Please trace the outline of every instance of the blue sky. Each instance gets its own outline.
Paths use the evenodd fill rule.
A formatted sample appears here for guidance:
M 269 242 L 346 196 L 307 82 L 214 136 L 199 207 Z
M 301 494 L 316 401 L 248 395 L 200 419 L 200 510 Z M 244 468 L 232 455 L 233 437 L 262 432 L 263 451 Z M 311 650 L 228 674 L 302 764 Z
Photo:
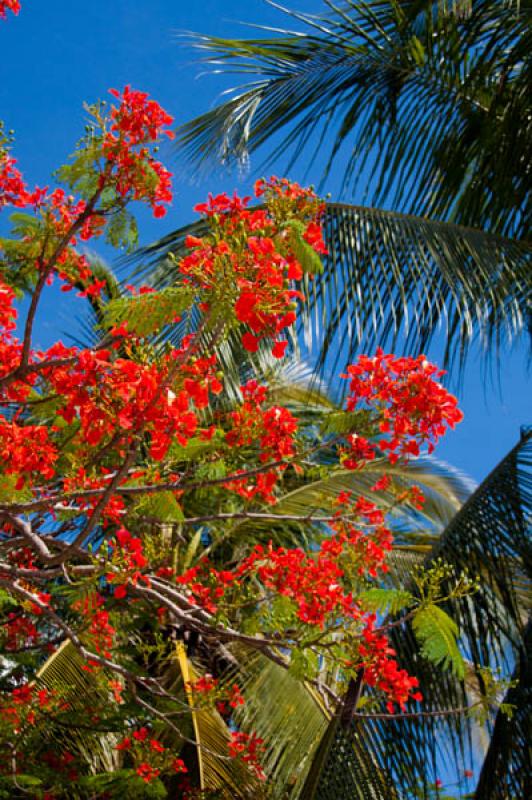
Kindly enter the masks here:
M 126 83 L 149 92 L 181 123 L 211 107 L 224 89 L 231 85 L 231 79 L 214 76 L 196 77 L 204 70 L 198 63 L 198 56 L 177 37 L 178 31 L 194 31 L 230 37 L 253 35 L 252 31 L 238 25 L 239 20 L 281 27 L 285 21 L 278 11 L 261 0 L 93 0 L 86 3 L 67 0 L 22 0 L 21 16 L 0 24 L 0 118 L 17 133 L 14 154 L 29 183 L 50 184 L 52 171 L 64 161 L 83 132 L 84 118 L 83 103 L 106 97 L 108 87 L 122 88 Z M 532 423 L 532 395 L 525 343 L 502 353 L 500 382 L 491 383 L 482 371 L 479 356 L 470 359 L 462 387 L 449 383 L 459 397 L 466 421 L 441 444 L 436 454 L 480 481 L 516 442 L 521 424 Z M 140 215 L 142 243 L 147 243 L 192 219 L 191 207 L 210 191 L 238 189 L 245 193 L 256 176 L 253 161 L 250 173 L 241 180 L 237 175 L 213 176 L 207 184 L 183 179 L 176 183 L 174 206 L 166 218 L 155 221 L 145 214 Z M 76 331 L 78 321 L 68 316 L 73 310 L 62 294 L 49 292 L 37 332 L 41 345 Z M 314 12 L 322 8 L 321 0 L 289 0 L 290 8 Z M 338 176 L 333 175 L 325 190 L 337 194 Z M 303 180 L 304 164 L 290 171 L 291 178 Z M 163 160 L 180 172 L 179 165 L 163 150 Z M 309 178 L 318 181 L 320 164 Z M 282 162 L 273 171 L 283 173 Z

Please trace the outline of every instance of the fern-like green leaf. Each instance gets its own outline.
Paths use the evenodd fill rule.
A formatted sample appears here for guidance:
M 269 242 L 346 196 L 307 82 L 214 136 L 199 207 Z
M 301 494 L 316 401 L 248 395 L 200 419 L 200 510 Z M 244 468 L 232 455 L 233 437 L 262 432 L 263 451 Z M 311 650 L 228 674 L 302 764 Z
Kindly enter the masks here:
M 383 613 L 387 611 L 391 614 L 395 614 L 402 610 L 412 602 L 413 598 L 412 594 L 407 591 L 396 589 L 373 588 L 361 593 L 359 597 L 362 605 L 370 611 Z
M 102 327 L 108 328 L 121 323 L 127 321 L 129 332 L 141 336 L 145 336 L 158 331 L 175 321 L 175 318 L 191 306 L 194 298 L 192 290 L 186 287 L 169 287 L 156 292 L 150 292 L 133 297 L 113 299 L 104 310 Z
M 198 437 L 191 437 L 185 446 L 182 445 L 177 442 L 172 443 L 169 450 L 169 456 L 172 461 L 182 462 L 195 461 L 200 457 L 217 448 L 223 440 L 223 433 L 221 429 L 217 429 L 213 437 L 209 440 L 205 440 Z
M 457 645 L 458 627 L 454 620 L 441 608 L 431 604 L 421 609 L 415 616 L 413 620 L 413 629 L 416 637 L 421 647 L 421 652 L 424 657 L 436 664 L 441 665 L 451 670 L 457 678 L 463 679 L 465 675 L 465 664 Z
M 181 522 L 184 518 L 183 512 L 180 505 L 171 491 L 167 491 L 143 497 L 135 506 L 134 511 L 136 515 L 154 518 L 162 522 Z
M 310 274 L 322 274 L 324 269 L 321 259 L 314 249 L 310 246 L 304 238 L 305 225 L 298 220 L 291 220 L 286 224 L 290 231 L 290 242 L 294 253 L 304 272 Z

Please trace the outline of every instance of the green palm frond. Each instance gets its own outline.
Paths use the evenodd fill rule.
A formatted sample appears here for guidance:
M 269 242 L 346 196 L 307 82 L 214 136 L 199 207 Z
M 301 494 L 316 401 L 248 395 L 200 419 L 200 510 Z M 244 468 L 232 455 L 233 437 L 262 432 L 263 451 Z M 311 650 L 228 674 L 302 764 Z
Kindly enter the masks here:
M 392 479 L 392 488 L 401 492 L 417 484 L 425 494 L 426 500 L 423 510 L 416 510 L 408 506 L 395 512 L 394 528 L 400 526 L 398 544 L 408 542 L 419 544 L 424 543 L 421 535 L 431 528 L 435 537 L 455 515 L 471 493 L 473 485 L 463 474 L 446 464 L 431 458 L 421 458 L 405 464 L 390 465 L 381 458 L 366 464 L 363 469 L 354 471 L 339 470 L 331 473 L 322 479 L 308 483 L 290 493 L 286 494 L 274 508 L 275 513 L 307 515 L 317 511 L 332 513 L 339 493 L 348 491 L 375 501 L 376 497 L 372 487 L 385 470 Z M 384 510 L 391 510 L 397 500 L 392 490 L 379 492 L 378 499 Z
M 98 732 L 95 725 L 93 730 L 87 724 L 87 710 L 92 704 L 95 708 L 108 700 L 108 696 L 96 682 L 92 674 L 84 669 L 86 663 L 71 642 L 67 640 L 48 658 L 36 674 L 39 684 L 56 693 L 67 701 L 71 710 L 72 718 L 61 724 L 54 720 L 50 720 L 43 735 L 43 741 L 47 740 L 56 752 L 75 752 L 88 766 L 92 774 L 113 772 L 120 768 L 121 761 L 120 755 L 115 748 L 119 738 L 111 731 L 105 730 Z
M 480 231 L 394 213 L 339 204 L 329 204 L 325 222 L 325 238 L 329 251 L 323 276 L 308 287 L 307 331 L 312 331 L 320 351 L 319 365 L 333 361 L 330 354 L 337 352 L 350 360 L 357 351 L 371 351 L 378 346 L 396 348 L 399 344 L 405 352 L 416 353 L 428 349 L 436 332 L 445 344 L 444 363 L 449 366 L 456 362 L 463 367 L 470 341 L 477 339 L 485 353 L 493 353 L 526 330 L 532 295 L 532 279 L 530 267 L 530 247 Z
M 300 329 L 306 345 L 317 354 L 317 369 L 335 370 L 361 351 L 371 352 L 378 346 L 414 353 L 426 351 L 436 335 L 444 342 L 443 366 L 457 365 L 463 368 L 470 344 L 476 340 L 487 359 L 527 331 L 532 305 L 532 270 L 530 266 L 530 248 L 527 244 L 483 231 L 413 216 L 338 203 L 328 203 L 324 222 L 325 238 L 329 252 L 324 262 L 324 272 L 304 286 L 307 299 L 302 309 Z M 185 253 L 184 241 L 187 234 L 203 235 L 206 231 L 202 221 L 178 230 L 135 254 L 136 274 L 159 288 L 174 284 L 180 277 L 171 254 L 178 258 Z M 228 351 L 227 364 L 235 363 Z
M 89 263 L 92 275 L 90 281 L 104 281 L 101 295 L 88 295 L 87 300 L 87 312 L 79 322 L 80 333 L 77 337 L 72 335 L 72 331 L 66 331 L 66 336 L 82 347 L 93 346 L 101 339 L 104 321 L 104 310 L 107 303 L 111 301 L 117 301 L 123 294 L 123 290 L 110 265 L 94 253 L 86 252 L 85 257 Z M 85 283 L 78 282 L 75 287 L 83 291 L 86 287 Z
M 527 232 L 531 154 L 530 119 L 530 11 L 527 5 L 481 0 L 466 4 L 379 0 L 324 0 L 322 14 L 312 15 L 279 8 L 296 23 L 298 30 L 276 28 L 273 35 L 243 41 L 196 35 L 193 42 L 216 71 L 242 75 L 247 82 L 227 92 L 229 99 L 179 128 L 178 146 L 194 167 L 212 167 L 212 161 L 247 164 L 250 155 L 277 134 L 276 146 L 270 150 L 268 162 L 280 157 L 311 163 L 320 154 L 325 178 L 334 162 L 341 166 L 345 187 L 356 191 L 367 178 L 366 166 L 371 163 L 372 178 L 367 193 L 372 204 L 388 203 L 399 210 L 432 215 L 521 237 Z
M 219 796 L 225 800 L 245 800 L 252 796 L 259 800 L 263 795 L 260 783 L 250 772 L 241 761 L 229 758 L 228 747 L 230 732 L 225 722 L 215 709 L 207 708 L 192 709 L 191 713 L 196 744 L 196 753 L 201 790 L 218 791 Z M 196 671 L 190 662 L 184 644 L 178 641 L 176 655 L 185 685 L 197 679 Z M 192 707 L 192 698 L 190 692 L 186 693 Z
M 529 792 L 532 772 L 532 756 L 530 748 L 530 711 L 532 700 L 532 623 L 529 623 L 523 642 L 524 646 L 519 658 L 513 677 L 518 684 L 508 689 L 502 703 L 513 707 L 513 713 L 509 716 L 501 711 L 497 714 L 490 742 L 484 760 L 474 796 L 474 800 L 505 800 L 509 797 L 526 797 Z
M 316 691 L 296 679 L 284 669 L 261 655 L 247 651 L 243 648 L 232 648 L 240 665 L 237 681 L 246 698 L 246 703 L 236 713 L 238 724 L 245 730 L 253 731 L 266 742 L 266 750 L 262 762 L 268 777 L 272 800 L 280 800 L 289 794 L 290 798 L 299 798 L 308 768 L 313 759 L 317 747 L 327 727 L 330 715 Z
M 375 759 L 373 749 L 364 737 L 351 735 L 350 731 L 346 732 L 338 720 L 333 719 L 322 741 L 323 763 L 315 762 L 317 768 L 310 773 L 305 787 L 299 800 L 355 800 L 398 800 L 399 796 L 394 786 L 392 776 L 386 772 L 385 767 Z
M 442 531 L 471 493 L 474 484 L 462 474 L 443 462 L 428 458 L 413 461 L 408 464 L 391 466 L 381 460 L 368 463 L 363 469 L 354 471 L 338 470 L 309 481 L 288 492 L 271 508 L 271 514 L 280 516 L 278 522 L 274 518 L 237 521 L 232 525 L 225 525 L 221 537 L 214 537 L 208 549 L 210 556 L 231 559 L 235 553 L 245 551 L 251 543 L 272 541 L 278 546 L 311 548 L 321 540 L 326 530 L 326 526 L 305 522 L 308 516 L 329 516 L 337 510 L 336 501 L 341 492 L 348 492 L 378 502 L 385 512 L 390 512 L 389 522 L 394 532 L 397 547 L 392 555 L 389 582 L 400 584 L 405 572 L 410 572 L 412 559 L 410 553 L 419 554 L 421 560 L 426 556 Z M 427 498 L 422 511 L 406 504 L 396 508 L 396 492 L 404 491 L 413 486 L 419 486 Z M 382 474 L 385 467 L 392 477 L 392 488 L 377 494 L 370 489 Z
M 449 524 L 439 540 L 432 557 L 440 557 L 458 570 L 464 569 L 480 578 L 480 588 L 470 601 L 460 603 L 453 611 L 461 630 L 473 663 L 489 666 L 497 660 L 504 667 L 507 644 L 513 647 L 514 657 L 520 652 L 532 594 L 532 542 L 530 538 L 530 527 L 532 519 L 532 429 L 523 429 L 520 441 L 489 475 Z

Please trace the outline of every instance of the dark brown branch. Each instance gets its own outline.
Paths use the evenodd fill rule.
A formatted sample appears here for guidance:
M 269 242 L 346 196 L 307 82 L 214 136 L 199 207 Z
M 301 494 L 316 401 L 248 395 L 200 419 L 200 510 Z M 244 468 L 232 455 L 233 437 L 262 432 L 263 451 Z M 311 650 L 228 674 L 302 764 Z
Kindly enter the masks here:
M 344 728 L 348 728 L 351 723 L 362 692 L 363 687 L 364 669 L 359 669 L 356 674 L 356 678 L 350 680 L 347 691 L 340 710 L 340 723 Z

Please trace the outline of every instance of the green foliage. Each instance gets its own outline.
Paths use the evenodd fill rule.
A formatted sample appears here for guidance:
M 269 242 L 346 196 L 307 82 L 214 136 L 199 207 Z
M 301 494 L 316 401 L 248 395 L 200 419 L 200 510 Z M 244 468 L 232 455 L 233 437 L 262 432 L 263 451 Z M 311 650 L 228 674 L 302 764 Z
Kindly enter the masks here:
M 127 322 L 128 332 L 142 337 L 156 332 L 175 321 L 175 318 L 189 308 L 193 301 L 193 292 L 185 287 L 169 287 L 156 292 L 151 292 L 128 298 L 120 298 L 113 300 L 105 307 L 102 326 L 107 328 Z
M 177 463 L 184 462 L 193 462 L 198 461 L 201 457 L 218 448 L 224 439 L 223 432 L 221 429 L 217 429 L 212 438 L 208 440 L 197 437 L 191 437 L 185 446 L 182 445 L 175 441 L 171 444 L 169 452 L 169 457 Z
M 194 708 L 194 699 L 188 691 L 187 697 L 190 704 L 194 730 L 194 737 L 199 746 L 196 750 L 201 790 L 220 790 L 220 800 L 246 800 L 250 797 L 263 800 L 264 796 L 260 783 L 239 760 L 227 759 L 227 749 L 230 736 L 228 727 L 218 712 L 213 708 Z M 186 685 L 198 679 L 199 675 L 187 655 L 183 643 L 177 643 L 176 658 L 179 665 L 183 681 Z
M 168 793 L 160 779 L 152 780 L 149 784 L 144 781 L 132 769 L 121 769 L 108 774 L 102 773 L 98 775 L 81 777 L 79 781 L 80 788 L 86 792 L 86 798 L 94 797 L 94 793 L 105 793 L 105 796 L 117 800 L 124 798 L 131 800 L 160 800 L 167 797 Z
M 199 465 L 196 471 L 196 476 L 198 480 L 216 480 L 225 477 L 228 473 L 228 468 L 223 459 L 218 459 L 215 461 L 205 462 Z
M 361 602 L 362 606 L 370 611 L 382 613 L 387 612 L 393 615 L 407 607 L 414 601 L 413 595 L 409 592 L 405 590 L 380 588 L 373 588 L 362 592 L 358 595 Z
M 319 669 L 318 655 L 309 649 L 299 649 L 293 651 L 291 656 L 289 672 L 298 680 L 315 679 Z
M 43 795 L 39 788 L 42 784 L 41 780 L 35 776 L 27 774 L 16 774 L 16 787 L 27 796 L 40 800 Z M 0 796 L 1 800 L 13 800 L 15 786 L 13 778 L 10 777 L 0 776 Z
M 298 680 L 289 672 L 260 654 L 236 645 L 232 650 L 238 665 L 238 673 L 232 671 L 227 677 L 227 685 L 237 680 L 246 698 L 246 703 L 234 712 L 237 724 L 247 731 L 253 731 L 264 740 L 266 748 L 263 764 L 269 778 L 269 786 L 272 800 L 286 800 L 287 795 L 291 798 L 299 798 L 306 773 L 313 759 L 320 740 L 327 727 L 328 715 L 319 695 L 311 686 Z
M 4 589 L 0 587 L 0 612 L 4 613 L 12 608 L 17 608 L 18 604 L 11 594 L 10 594 Z
M 109 218 L 105 231 L 105 239 L 112 247 L 125 249 L 127 252 L 131 252 L 138 244 L 138 227 L 135 217 L 125 209 L 120 209 Z
M 352 432 L 361 433 L 368 433 L 368 424 L 370 420 L 370 416 L 368 412 L 362 411 L 351 412 L 340 410 L 328 414 L 324 419 L 321 428 L 322 433 L 327 434 L 344 434 Z
M 286 226 L 290 231 L 290 240 L 294 253 L 302 268 L 303 272 L 311 275 L 322 274 L 324 269 L 322 261 L 320 257 L 312 247 L 304 240 L 305 225 L 299 220 L 294 219 L 287 222 Z
M 13 503 L 21 502 L 22 503 L 31 500 L 32 496 L 31 488 L 27 485 L 17 488 L 17 476 L 10 474 L 3 474 L 0 479 L 0 502 Z
M 412 625 L 416 637 L 421 646 L 421 654 L 430 661 L 449 669 L 460 679 L 465 678 L 465 667 L 463 658 L 458 648 L 457 639 L 459 632 L 456 622 L 441 608 L 433 604 L 421 608 L 415 615 Z
M 426 351 L 435 336 L 444 336 L 443 366 L 464 365 L 471 342 L 477 335 L 485 345 L 485 358 L 496 353 L 505 340 L 510 342 L 525 332 L 532 277 L 529 245 L 493 233 L 420 217 L 341 203 L 327 203 L 324 219 L 324 235 L 329 254 L 324 260 L 324 272 L 305 282 L 299 330 L 318 357 L 315 368 L 333 372 L 361 352 L 371 352 L 378 346 L 394 349 L 399 346 L 407 353 Z M 207 232 L 201 223 L 195 223 L 172 232 L 159 241 L 140 250 L 131 259 L 139 263 L 138 276 L 146 274 L 156 287 L 173 286 L 180 276 L 174 262 L 185 254 L 184 240 L 189 233 L 200 237 Z
M 180 505 L 171 491 L 166 491 L 144 496 L 135 503 L 132 513 L 137 516 L 142 517 L 153 518 L 160 522 L 170 522 L 175 523 L 183 521 L 184 517 L 183 512 Z
M 520 237 L 527 237 L 530 148 L 530 13 L 524 4 L 479 0 L 465 8 L 463 3 L 406 2 L 345 0 L 342 4 L 324 0 L 321 12 L 310 14 L 282 9 L 288 24 L 284 29 L 282 16 L 275 28 L 263 28 L 263 37 L 243 40 L 197 35 L 195 45 L 216 70 L 245 76 L 246 82 L 226 91 L 223 102 L 180 128 L 177 145 L 197 168 L 212 168 L 213 161 L 235 164 L 274 139 L 268 155 L 272 162 L 280 158 L 312 163 L 320 153 L 324 179 L 336 162 L 346 189 L 365 191 L 371 205 L 381 205 L 437 219 L 451 218 L 460 223 Z M 372 167 L 368 185 L 368 162 Z

